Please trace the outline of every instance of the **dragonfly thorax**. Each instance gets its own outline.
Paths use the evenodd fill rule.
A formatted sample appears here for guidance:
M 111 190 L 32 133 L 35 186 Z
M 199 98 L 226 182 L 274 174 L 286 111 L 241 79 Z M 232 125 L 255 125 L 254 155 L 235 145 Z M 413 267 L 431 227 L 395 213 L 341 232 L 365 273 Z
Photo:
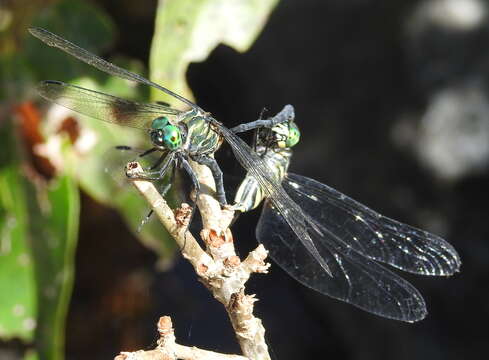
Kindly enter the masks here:
M 212 118 L 198 114 L 191 114 L 182 119 L 181 123 L 187 129 L 187 140 L 184 146 L 187 151 L 191 154 L 212 154 L 218 149 L 222 142 L 222 137 L 215 127 L 212 122 Z
M 152 121 L 150 133 L 151 140 L 155 146 L 163 150 L 168 150 L 173 151 L 177 150 L 181 147 L 183 143 L 182 137 L 182 129 L 179 127 L 170 123 L 166 117 L 159 117 Z

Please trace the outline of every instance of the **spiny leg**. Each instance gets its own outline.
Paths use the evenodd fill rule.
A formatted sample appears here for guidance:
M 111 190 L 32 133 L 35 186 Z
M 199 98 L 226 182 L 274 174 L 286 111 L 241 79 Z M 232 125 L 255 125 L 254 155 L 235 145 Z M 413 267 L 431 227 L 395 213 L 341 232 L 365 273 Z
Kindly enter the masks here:
M 130 146 L 124 145 L 117 145 L 119 146 L 115 146 L 116 151 L 117 150 L 124 151 L 130 151 L 137 152 L 137 150 Z M 158 148 L 154 147 L 152 148 L 151 148 L 138 154 L 137 157 L 140 158 L 147 156 L 149 154 L 154 152 L 158 150 Z M 155 168 L 160 165 L 163 160 L 161 158 L 157 161 L 159 161 L 156 166 L 152 166 L 149 170 L 153 170 Z
M 173 153 L 168 154 L 167 156 L 163 155 L 160 159 L 163 159 L 163 164 L 159 170 L 155 171 L 141 173 L 135 176 L 130 177 L 133 179 L 136 179 L 154 181 L 162 179 L 165 176 L 166 172 L 170 166 L 174 159 L 174 157 Z
M 241 124 L 231 129 L 234 133 L 239 133 L 244 132 L 258 128 L 266 127 L 270 128 L 278 124 L 292 121 L 295 117 L 294 108 L 291 104 L 285 106 L 278 114 L 273 117 L 269 119 L 261 119 L 248 123 Z
M 198 163 L 202 165 L 206 165 L 211 170 L 216 186 L 216 195 L 217 199 L 221 205 L 221 206 L 225 206 L 227 203 L 224 189 L 223 180 L 223 174 L 217 162 L 214 158 L 204 155 L 194 155 L 190 157 Z
M 194 187 L 197 192 L 200 192 L 200 184 L 195 173 L 191 167 L 189 163 L 183 156 L 179 156 L 178 159 L 182 168 L 185 170 L 190 177 L 192 181 Z
M 147 150 L 140 154 L 139 153 L 139 157 L 143 157 L 149 154 L 154 152 L 155 151 L 159 149 L 155 147 L 154 147 L 152 148 L 151 148 Z
M 181 166 L 183 167 L 190 177 L 191 178 L 194 185 L 195 193 L 195 199 L 189 219 L 188 223 L 190 227 L 190 225 L 193 219 L 195 213 L 197 200 L 200 194 L 201 189 L 200 184 L 196 175 L 194 171 L 191 167 L 187 160 L 182 156 L 179 156 L 179 161 L 181 162 Z
M 163 162 L 167 156 L 166 154 L 162 154 L 154 164 L 147 169 L 148 170 L 153 170 L 159 167 Z
M 171 186 L 174 182 L 175 178 L 175 165 L 172 169 L 172 171 L 171 178 L 169 183 L 165 184 L 160 193 L 161 196 L 164 197 L 171 187 Z M 139 226 L 138 225 L 137 233 L 140 233 L 144 225 L 146 225 L 149 221 L 154 212 L 154 211 L 152 208 L 141 222 Z
M 137 151 L 137 150 L 130 146 L 124 145 L 118 145 L 114 147 L 117 150 L 124 150 Z M 155 147 L 153 147 L 139 154 L 138 153 L 138 157 L 143 157 L 159 149 Z

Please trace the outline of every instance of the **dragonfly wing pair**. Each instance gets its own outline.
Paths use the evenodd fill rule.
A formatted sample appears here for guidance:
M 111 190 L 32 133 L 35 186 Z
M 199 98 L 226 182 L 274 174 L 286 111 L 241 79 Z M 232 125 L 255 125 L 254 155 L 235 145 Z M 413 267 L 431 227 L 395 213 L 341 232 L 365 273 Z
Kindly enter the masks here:
M 424 275 L 450 275 L 459 270 L 461 260 L 451 245 L 437 236 L 385 217 L 331 188 L 314 180 L 295 174 L 288 174 L 282 183 L 285 190 L 322 232 L 311 231 L 310 236 L 321 257 L 326 261 L 332 273 L 332 277 L 325 273 L 309 252 L 305 249 L 272 202 L 265 204 L 257 229 L 257 238 L 270 252 L 272 258 L 293 277 L 303 284 L 324 294 L 341 300 L 378 315 L 403 321 L 412 322 L 423 319 L 427 313 L 425 303 L 419 292 L 408 282 L 375 261 L 379 261 L 408 272 Z

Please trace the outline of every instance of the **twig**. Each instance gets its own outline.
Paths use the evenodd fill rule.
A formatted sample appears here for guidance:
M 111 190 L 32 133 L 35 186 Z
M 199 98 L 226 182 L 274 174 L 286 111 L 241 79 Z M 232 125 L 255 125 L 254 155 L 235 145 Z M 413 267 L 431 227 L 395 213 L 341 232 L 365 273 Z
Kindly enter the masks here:
M 127 173 L 133 184 L 148 202 L 155 213 L 180 247 L 182 254 L 193 266 L 202 283 L 212 292 L 213 296 L 225 306 L 244 356 L 252 360 L 270 360 L 264 335 L 265 331 L 260 320 L 253 315 L 253 305 L 257 300 L 253 295 L 245 295 L 245 284 L 252 273 L 266 273 L 269 266 L 265 261 L 268 253 L 261 244 L 241 262 L 235 251 L 232 234 L 228 226 L 233 218 L 233 211 L 227 208 L 223 209 L 214 197 L 215 186 L 211 172 L 207 167 L 191 162 L 203 190 L 196 201 L 203 220 L 203 228 L 200 234 L 206 246 L 206 251 L 203 250 L 193 235 L 188 231 L 190 208 L 187 204 L 173 211 L 164 200 L 150 181 L 135 179 L 143 171 L 138 163 L 128 163 Z M 176 344 L 170 318 L 162 317 L 158 325 L 161 340 L 157 349 L 149 351 L 139 351 L 131 353 L 120 353 L 118 360 L 164 359 L 168 360 L 177 359 L 206 360 L 210 359 L 225 360 L 245 360 L 243 356 L 220 354 L 195 348 L 190 348 Z M 162 321 L 169 321 L 170 325 L 162 326 Z M 162 335 L 162 328 L 169 331 Z
M 168 316 L 162 316 L 157 323 L 158 332 L 160 336 L 158 340 L 156 349 L 148 351 L 122 352 L 113 360 L 173 360 L 177 359 L 190 360 L 248 360 L 247 358 L 242 356 L 229 354 L 224 354 L 200 349 L 196 347 L 191 347 L 180 345 L 175 342 L 175 336 L 171 318 Z

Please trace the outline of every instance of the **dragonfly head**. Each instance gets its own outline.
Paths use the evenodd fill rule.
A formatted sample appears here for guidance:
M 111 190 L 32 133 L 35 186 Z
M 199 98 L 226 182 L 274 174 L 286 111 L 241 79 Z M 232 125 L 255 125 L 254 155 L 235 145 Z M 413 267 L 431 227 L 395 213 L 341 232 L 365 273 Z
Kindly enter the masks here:
M 164 117 L 158 117 L 152 121 L 150 133 L 151 139 L 154 145 L 159 148 L 166 149 L 171 151 L 175 151 L 181 147 L 183 142 L 182 137 L 181 129 L 177 126 L 174 125 L 169 122 L 168 118 Z
M 280 123 L 272 128 L 272 141 L 277 147 L 282 148 L 290 148 L 294 146 L 299 142 L 300 138 L 300 131 L 297 125 L 293 122 L 288 122 L 284 123 Z

